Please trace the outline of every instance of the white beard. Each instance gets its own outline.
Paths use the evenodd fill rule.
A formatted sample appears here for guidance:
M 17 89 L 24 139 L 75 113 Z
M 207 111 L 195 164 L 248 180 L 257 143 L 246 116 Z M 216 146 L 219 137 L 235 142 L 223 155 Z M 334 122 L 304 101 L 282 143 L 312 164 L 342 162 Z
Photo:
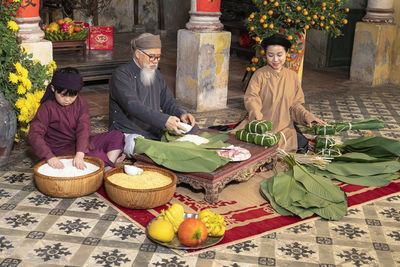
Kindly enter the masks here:
M 155 79 L 156 69 L 150 70 L 146 66 L 142 68 L 140 74 L 140 79 L 142 83 L 146 86 L 149 86 L 153 84 Z

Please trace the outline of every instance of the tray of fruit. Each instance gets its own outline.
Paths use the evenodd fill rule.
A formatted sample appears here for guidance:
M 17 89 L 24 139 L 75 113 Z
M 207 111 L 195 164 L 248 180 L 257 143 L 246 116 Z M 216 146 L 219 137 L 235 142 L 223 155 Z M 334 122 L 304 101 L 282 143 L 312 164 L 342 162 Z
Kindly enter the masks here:
M 86 23 L 73 21 L 73 20 L 69 18 L 65 18 L 57 21 L 58 22 L 53 22 L 48 25 L 43 24 L 42 28 L 45 33 L 45 40 L 55 41 L 76 40 L 85 40 L 89 32 L 89 25 Z
M 154 242 L 167 247 L 175 249 L 193 250 L 206 248 L 214 245 L 220 242 L 224 238 L 226 224 L 222 216 L 214 213 L 207 209 L 203 210 L 198 214 L 189 213 L 185 213 L 182 205 L 175 203 L 166 210 L 161 211 L 162 215 L 150 221 L 146 228 L 146 234 L 149 239 Z

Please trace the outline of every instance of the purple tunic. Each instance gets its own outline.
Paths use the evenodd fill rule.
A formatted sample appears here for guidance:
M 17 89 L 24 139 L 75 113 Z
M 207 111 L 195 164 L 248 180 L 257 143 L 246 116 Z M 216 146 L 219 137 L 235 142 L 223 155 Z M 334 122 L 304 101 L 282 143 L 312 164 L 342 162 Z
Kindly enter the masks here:
M 82 152 L 89 156 L 94 156 L 100 158 L 104 161 L 106 166 L 113 166 L 113 164 L 106 155 L 110 150 L 123 149 L 124 145 L 124 136 L 119 130 L 101 134 L 91 137 L 91 132 L 90 117 L 87 103 L 79 94 L 74 103 L 66 107 L 60 105 L 54 100 L 49 100 L 41 104 L 34 118 L 30 124 L 30 128 L 28 136 L 29 141 L 36 155 L 41 159 L 47 160 L 55 156 L 75 155 L 78 152 Z

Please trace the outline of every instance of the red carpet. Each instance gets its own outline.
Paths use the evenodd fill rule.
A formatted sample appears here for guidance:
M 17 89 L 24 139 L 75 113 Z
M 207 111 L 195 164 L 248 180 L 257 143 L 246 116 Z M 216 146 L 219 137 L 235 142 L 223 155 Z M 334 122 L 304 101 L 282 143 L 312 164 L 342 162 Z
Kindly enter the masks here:
M 211 204 L 207 203 L 202 200 L 203 194 L 202 192 L 195 193 L 185 187 L 177 186 L 177 191 L 170 203 L 179 203 L 184 206 L 185 212 L 196 213 L 205 208 L 209 209 L 224 216 L 227 226 L 227 230 L 223 239 L 217 246 L 240 242 L 257 236 L 264 235 L 269 232 L 317 218 L 315 217 L 302 220 L 297 217 L 281 216 L 272 209 L 268 202 L 264 200 L 258 190 L 260 182 L 265 179 L 266 173 L 256 175 L 247 182 L 243 183 L 230 185 L 221 192 L 219 202 Z M 367 187 L 351 185 L 342 183 L 338 185 L 347 193 L 349 207 L 369 202 L 395 193 L 400 192 L 400 178 L 383 187 Z M 167 206 L 162 206 L 155 209 L 145 210 L 134 210 L 118 207 L 124 213 L 141 226 L 146 227 L 148 222 L 160 214 L 161 209 L 167 209 Z M 102 188 L 97 192 L 107 199 Z M 274 173 L 269 172 L 268 177 Z

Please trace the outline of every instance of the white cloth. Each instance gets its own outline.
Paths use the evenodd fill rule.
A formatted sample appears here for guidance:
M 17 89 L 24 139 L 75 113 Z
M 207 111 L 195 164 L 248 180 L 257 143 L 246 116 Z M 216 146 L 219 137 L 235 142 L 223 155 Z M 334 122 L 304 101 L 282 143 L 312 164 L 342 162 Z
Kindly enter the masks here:
M 125 140 L 124 153 L 128 156 L 126 157 L 132 158 L 132 157 L 134 153 L 135 141 L 134 139 L 137 137 L 143 137 L 143 138 L 145 137 L 139 134 L 126 134 L 125 132 Z

